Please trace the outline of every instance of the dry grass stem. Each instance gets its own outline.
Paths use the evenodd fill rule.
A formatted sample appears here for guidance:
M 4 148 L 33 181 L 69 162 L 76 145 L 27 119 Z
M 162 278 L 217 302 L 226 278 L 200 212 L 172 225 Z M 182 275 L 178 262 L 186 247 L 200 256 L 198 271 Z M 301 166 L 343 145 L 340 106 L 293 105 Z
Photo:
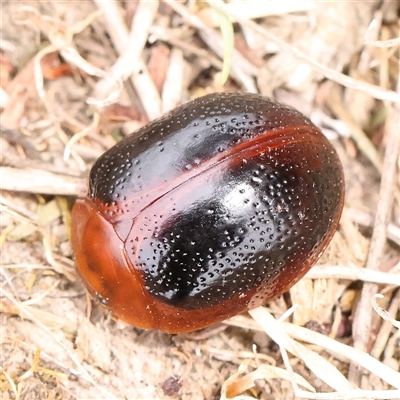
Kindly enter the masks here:
M 51 44 L 39 51 L 35 58 L 35 81 L 37 92 L 48 108 L 49 106 L 46 99 L 44 87 L 44 80 L 42 70 L 40 63 L 44 56 L 58 50 L 67 61 L 91 75 L 99 77 L 108 78 L 106 72 L 92 65 L 82 58 L 72 44 L 74 35 L 80 32 L 88 26 L 101 15 L 101 11 L 94 12 L 88 16 L 83 20 L 78 22 L 72 26 L 66 26 L 61 20 L 44 16 L 38 12 L 35 8 L 28 6 L 21 6 L 14 17 L 17 24 L 25 25 L 33 25 L 39 28 L 49 39 Z M 100 100 L 102 105 L 115 101 L 121 92 L 119 80 L 115 80 L 112 86 L 118 85 L 117 89 L 112 92 L 107 99 Z M 88 99 L 89 103 L 96 103 L 95 99 Z
M 319 346 L 334 355 L 343 357 L 352 360 L 380 377 L 399 390 L 395 391 L 386 391 L 388 398 L 393 398 L 400 393 L 400 374 L 368 354 L 346 345 L 319 333 L 287 322 L 281 323 L 281 327 L 277 327 L 277 323 L 265 308 L 260 308 L 250 311 L 250 313 L 256 322 L 256 324 L 247 318 L 237 316 L 226 322 L 248 329 L 260 330 L 260 326 L 273 340 L 281 328 L 282 329 L 292 338 Z M 350 396 L 347 398 L 355 399 L 360 395 L 362 391 L 354 391 L 351 386 L 345 397 Z M 292 342 L 287 341 L 287 336 L 282 343 L 292 353 Z M 330 398 L 340 399 L 346 392 L 334 394 Z M 378 398 L 386 398 L 381 394 L 377 393 Z M 323 398 L 322 393 L 320 397 L 313 396 L 309 398 Z M 373 398 L 371 394 L 374 391 L 371 391 L 368 398 Z M 325 395 L 330 395 L 326 392 Z M 307 398 L 307 395 L 303 395 Z
M 20 310 L 22 314 L 26 316 L 37 325 L 41 327 L 41 329 L 49 335 L 51 339 L 55 341 L 66 353 L 78 369 L 80 375 L 84 379 L 93 385 L 98 391 L 104 395 L 109 399 L 116 400 L 116 397 L 114 396 L 102 387 L 96 383 L 83 366 L 72 351 L 68 348 L 66 344 L 59 340 L 50 330 L 50 329 L 37 318 L 21 303 L 16 300 L 9 294 L 3 290 L 3 295 Z
M 182 16 L 189 24 L 198 29 L 202 38 L 213 51 L 221 58 L 223 58 L 224 52 L 221 36 L 199 18 L 191 13 L 182 5 L 172 0 L 171 1 L 163 0 L 167 4 Z M 257 89 L 254 82 L 253 76 L 257 74 L 257 69 L 249 62 L 234 48 L 232 55 L 232 72 L 244 86 L 247 92 L 256 93 Z
M 352 117 L 350 112 L 344 106 L 340 98 L 341 94 L 335 91 L 336 97 L 335 95 L 331 96 L 328 100 L 328 104 L 332 111 L 337 115 L 339 119 L 345 123 L 351 133 L 351 137 L 354 139 L 358 146 L 364 153 L 379 172 L 382 172 L 382 161 L 378 152 L 374 145 L 372 144 L 367 135 L 358 125 Z
M 93 115 L 93 120 L 91 124 L 84 129 L 74 135 L 68 142 L 65 147 L 64 152 L 64 160 L 67 161 L 70 156 L 71 152 L 71 149 L 74 144 L 86 136 L 97 128 L 100 120 L 100 116 L 98 112 L 94 112 Z
M 162 91 L 162 108 L 163 114 L 170 110 L 178 106 L 182 97 L 183 84 L 184 64 L 183 54 L 182 50 L 176 48 L 171 50 L 170 61 L 166 76 Z
M 249 313 L 262 327 L 274 341 L 291 353 L 302 359 L 302 360 L 315 375 L 321 379 L 331 387 L 337 391 L 341 391 L 352 390 L 352 387 L 345 377 L 340 372 L 340 371 L 318 354 L 301 344 L 290 338 L 279 323 L 268 313 L 266 309 L 262 307 L 257 308 L 249 311 Z
M 222 1 L 214 1 L 213 6 L 220 10 L 261 35 L 266 39 L 271 41 L 278 45 L 280 49 L 290 54 L 309 65 L 327 78 L 344 86 L 365 92 L 377 99 L 384 100 L 396 103 L 400 103 L 400 93 L 388 90 L 381 89 L 380 87 L 364 82 L 352 78 L 327 67 L 324 65 L 315 61 L 305 54 L 266 30 L 252 21 L 232 12 Z
M 320 266 L 316 266 L 309 271 L 305 277 L 311 279 L 326 279 L 330 278 L 341 279 L 346 279 L 354 281 L 359 280 L 379 284 L 392 285 L 400 287 L 400 275 L 397 273 L 384 272 L 363 268 L 346 266 L 336 265 L 334 266 L 322 265 Z
M 395 47 L 400 45 L 400 37 L 394 38 L 395 39 L 381 40 L 375 40 L 376 35 L 380 34 L 379 33 L 379 29 L 380 27 L 376 19 L 373 19 L 366 33 L 365 34 L 365 44 L 374 46 L 379 47 Z
M 253 371 L 247 373 L 246 369 L 249 363 L 246 361 L 238 368 L 238 373 L 234 375 L 225 382 L 222 388 L 222 394 L 221 399 L 226 400 L 234 398 L 245 398 L 245 396 L 238 396 L 242 393 L 254 387 L 256 380 L 262 380 L 281 379 L 290 381 L 292 384 L 299 385 L 306 388 L 311 391 L 315 390 L 304 378 L 297 374 L 289 374 L 288 371 L 283 369 L 272 366 L 262 365 L 258 367 Z
M 398 329 L 400 329 L 400 322 L 395 320 L 390 314 L 391 313 L 387 311 L 378 305 L 376 299 L 379 298 L 384 298 L 384 296 L 380 294 L 376 294 L 372 299 L 371 302 L 375 311 L 386 321 L 389 321 L 392 325 Z M 399 302 L 397 301 L 398 302 L 393 302 L 392 306 L 392 313 L 393 315 L 396 310 L 396 304 L 397 306 L 397 311 Z
M 118 9 L 119 5 L 114 1 L 105 2 L 101 1 L 95 1 L 96 5 L 104 12 L 104 16 L 108 30 L 114 46 L 120 55 L 120 57 L 111 69 L 111 74 L 116 78 L 126 79 L 129 76 L 133 86 L 134 86 L 149 119 L 155 119 L 161 115 L 161 100 L 153 82 L 150 77 L 147 68 L 140 55 L 148 37 L 148 33 L 158 7 L 158 1 L 147 2 L 143 1 L 139 2 L 138 9 L 133 21 L 131 31 L 129 32 L 121 15 Z M 96 91 L 100 93 L 108 92 L 109 88 L 106 81 L 101 81 L 97 84 Z
M 305 399 L 316 400 L 361 400 L 369 399 L 376 400 L 374 399 L 391 400 L 389 399 L 397 400 L 400 395 L 400 391 L 396 390 L 389 390 L 385 391 L 373 390 L 369 391 L 365 390 L 354 390 L 347 392 L 323 393 L 314 393 L 300 392 L 296 393 L 296 397 Z

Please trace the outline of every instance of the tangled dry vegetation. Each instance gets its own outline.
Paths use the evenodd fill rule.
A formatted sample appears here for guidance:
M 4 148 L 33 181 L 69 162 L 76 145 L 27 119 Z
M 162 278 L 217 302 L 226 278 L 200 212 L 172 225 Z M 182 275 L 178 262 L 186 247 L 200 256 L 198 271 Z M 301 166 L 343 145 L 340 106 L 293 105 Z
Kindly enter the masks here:
M 400 308 L 399 76 L 399 5 L 393 1 L 346 2 L 238 0 L 234 1 L 92 1 L 78 3 L 53 1 L 3 2 L 1 53 L 1 230 L 1 347 L 0 386 L 3 399 L 294 399 L 391 399 L 400 398 Z M 213 91 L 259 92 L 295 106 L 321 126 L 338 151 L 346 173 L 346 204 L 338 232 L 317 266 L 289 294 L 247 315 L 239 316 L 208 330 L 188 335 L 170 335 L 121 326 L 94 305 L 89 319 L 86 292 L 77 278 L 69 238 L 70 212 L 74 198 L 85 190 L 87 172 L 96 158 L 122 137 L 184 101 Z M 221 23 L 229 32 L 229 20 L 234 22 L 234 48 L 230 55 L 220 30 Z M 231 57 L 228 81 L 221 85 L 221 69 Z

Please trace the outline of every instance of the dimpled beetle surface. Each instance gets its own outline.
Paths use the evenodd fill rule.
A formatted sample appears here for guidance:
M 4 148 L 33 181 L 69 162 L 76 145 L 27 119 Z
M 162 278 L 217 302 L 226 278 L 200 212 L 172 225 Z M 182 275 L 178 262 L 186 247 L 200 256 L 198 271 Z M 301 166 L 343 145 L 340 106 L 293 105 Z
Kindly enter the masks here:
M 190 332 L 210 325 L 270 301 L 288 290 L 315 264 L 336 230 L 343 206 L 344 188 L 342 168 L 335 150 L 321 132 L 304 116 L 293 108 L 254 94 L 218 93 L 202 97 L 181 106 L 124 139 L 101 156 L 91 169 L 88 195 L 77 200 L 72 211 L 72 240 L 78 272 L 90 293 L 117 318 L 141 328 L 156 329 L 171 333 Z

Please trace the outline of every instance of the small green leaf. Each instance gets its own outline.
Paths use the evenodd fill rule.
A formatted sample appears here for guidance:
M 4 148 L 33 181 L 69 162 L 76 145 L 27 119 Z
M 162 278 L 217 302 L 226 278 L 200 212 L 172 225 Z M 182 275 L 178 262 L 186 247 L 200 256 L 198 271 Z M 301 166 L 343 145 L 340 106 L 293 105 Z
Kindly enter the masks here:
M 229 76 L 231 66 L 234 44 L 234 34 L 233 23 L 228 15 L 218 10 L 215 10 L 218 16 L 220 22 L 220 26 L 221 32 L 223 39 L 224 51 L 223 66 L 221 78 L 221 85 L 225 84 Z

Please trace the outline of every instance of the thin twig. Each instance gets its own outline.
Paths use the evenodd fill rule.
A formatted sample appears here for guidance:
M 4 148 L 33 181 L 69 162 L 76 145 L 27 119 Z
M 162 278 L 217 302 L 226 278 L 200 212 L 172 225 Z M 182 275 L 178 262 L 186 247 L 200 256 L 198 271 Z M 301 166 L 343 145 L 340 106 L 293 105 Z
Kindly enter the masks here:
M 372 227 L 374 224 L 374 217 L 368 213 L 362 211 L 358 209 L 354 209 L 345 207 L 343 211 L 343 216 L 360 225 L 366 227 Z M 399 246 L 400 246 L 400 227 L 393 223 L 389 223 L 387 230 L 388 238 Z
M 76 196 L 86 191 L 86 179 L 61 175 L 38 169 L 29 168 L 25 169 L 19 169 L 8 167 L 0 167 L 0 176 L 1 178 L 0 189 L 5 190 L 23 192 L 56 195 L 69 195 Z
M 385 152 L 381 183 L 374 228 L 371 240 L 371 244 L 366 265 L 366 269 L 377 270 L 382 257 L 387 239 L 387 227 L 392 208 L 393 200 L 396 171 L 396 165 L 400 147 L 399 128 L 400 114 L 399 107 L 395 107 L 389 120 L 388 135 Z M 372 328 L 372 313 L 371 300 L 377 292 L 378 288 L 377 283 L 366 283 L 363 288 L 360 300 L 355 315 L 353 327 L 354 348 L 365 352 L 369 340 Z M 352 382 L 358 385 L 360 378 L 360 370 L 353 362 L 350 366 L 349 377 Z

